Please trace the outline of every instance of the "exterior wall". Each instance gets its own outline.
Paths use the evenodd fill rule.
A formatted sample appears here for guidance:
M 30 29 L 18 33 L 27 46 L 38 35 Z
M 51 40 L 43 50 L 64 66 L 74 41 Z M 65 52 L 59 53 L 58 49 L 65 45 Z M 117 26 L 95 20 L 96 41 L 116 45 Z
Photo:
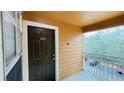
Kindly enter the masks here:
M 19 59 L 12 69 L 9 73 L 6 78 L 7 81 L 22 81 L 22 57 L 19 58 Z
M 29 12 L 24 12 L 23 17 L 24 20 L 34 21 L 35 22 L 44 23 L 56 26 L 60 27 L 59 28 L 59 79 L 61 80 L 70 75 L 81 70 L 82 68 L 82 57 L 83 45 L 82 28 L 68 24 L 55 20 L 44 17 L 41 16 L 43 15 L 36 14 Z M 69 43 L 69 45 L 66 44 Z

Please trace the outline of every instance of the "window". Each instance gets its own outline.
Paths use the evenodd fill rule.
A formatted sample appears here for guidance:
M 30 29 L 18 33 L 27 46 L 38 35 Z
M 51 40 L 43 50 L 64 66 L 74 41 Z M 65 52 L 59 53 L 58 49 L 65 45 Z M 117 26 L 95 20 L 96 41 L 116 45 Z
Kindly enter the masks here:
M 3 35 L 4 51 L 4 57 L 5 69 L 6 73 L 8 73 L 16 63 L 20 56 L 22 51 L 21 47 L 22 43 L 21 45 L 22 41 L 21 43 L 22 38 L 21 19 L 21 14 L 20 12 L 6 11 L 7 12 L 2 12 L 2 25 Z
M 3 12 L 3 24 L 4 38 L 4 43 L 5 47 L 4 45 L 5 50 L 4 54 L 5 53 L 6 66 L 7 65 L 9 64 L 9 60 L 11 60 L 15 55 L 16 57 L 16 29 L 15 25 L 14 25 L 9 17 L 8 13 L 7 15 L 8 12 Z M 9 13 L 12 15 L 12 14 L 10 11 Z

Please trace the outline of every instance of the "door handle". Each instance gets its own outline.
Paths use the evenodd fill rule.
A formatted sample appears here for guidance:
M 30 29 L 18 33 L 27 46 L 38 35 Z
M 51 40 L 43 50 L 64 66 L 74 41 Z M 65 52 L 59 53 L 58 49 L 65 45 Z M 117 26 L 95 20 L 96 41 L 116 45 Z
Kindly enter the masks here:
M 53 54 L 53 58 L 55 55 L 56 54 Z
M 55 57 L 53 59 L 55 62 Z

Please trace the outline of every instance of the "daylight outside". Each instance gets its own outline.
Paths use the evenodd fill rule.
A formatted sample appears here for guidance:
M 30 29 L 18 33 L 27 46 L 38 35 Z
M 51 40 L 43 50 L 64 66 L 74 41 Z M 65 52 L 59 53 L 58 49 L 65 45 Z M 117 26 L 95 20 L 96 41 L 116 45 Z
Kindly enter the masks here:
M 118 27 L 114 27 L 101 30 L 97 31 L 88 32 L 84 34 L 83 42 L 84 42 L 83 52 L 83 56 L 84 64 L 83 62 L 84 69 L 84 73 L 87 72 L 96 77 L 100 80 L 115 80 L 113 81 L 120 80 L 124 80 L 124 26 L 116 26 Z

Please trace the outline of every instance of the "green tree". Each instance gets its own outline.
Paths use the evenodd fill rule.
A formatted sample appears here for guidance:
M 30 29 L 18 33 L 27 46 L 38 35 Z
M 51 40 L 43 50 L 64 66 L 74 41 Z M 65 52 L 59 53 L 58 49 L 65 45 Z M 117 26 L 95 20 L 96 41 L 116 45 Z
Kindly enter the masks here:
M 91 32 L 90 31 L 89 36 L 87 32 L 84 36 L 84 52 L 92 53 L 96 54 L 107 55 L 111 56 L 124 58 L 124 27 L 122 26 L 118 27 L 110 28 L 95 32 Z

